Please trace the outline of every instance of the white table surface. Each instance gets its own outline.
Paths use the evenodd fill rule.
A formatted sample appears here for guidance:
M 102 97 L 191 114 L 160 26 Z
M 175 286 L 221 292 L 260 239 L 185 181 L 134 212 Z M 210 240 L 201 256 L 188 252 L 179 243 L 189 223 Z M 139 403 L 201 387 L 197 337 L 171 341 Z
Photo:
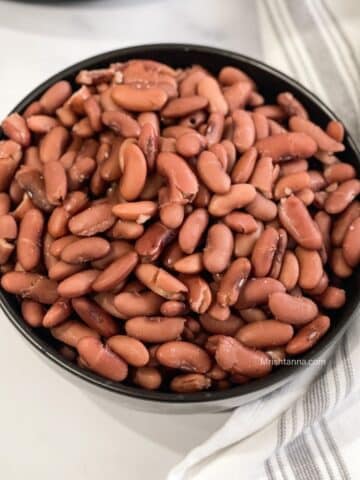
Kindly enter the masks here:
M 134 412 L 123 407 L 120 401 L 109 401 L 99 392 L 90 391 L 82 384 L 70 381 L 51 366 L 27 344 L 5 317 L 0 314 L 0 374 L 1 380 L 0 409 L 0 477 L 7 480 L 61 480 L 65 479 L 94 480 L 109 478 L 160 480 L 165 479 L 167 471 L 192 448 L 204 440 L 227 420 L 229 413 L 173 416 Z M 241 0 L 110 0 L 67 2 L 20 2 L 0 0 L 0 36 L 1 54 L 0 77 L 0 115 L 1 119 L 27 93 L 50 75 L 82 58 L 122 46 L 159 42 L 183 42 L 215 45 L 257 56 L 260 50 L 255 38 L 244 45 L 243 38 L 251 38 L 253 18 L 244 17 Z

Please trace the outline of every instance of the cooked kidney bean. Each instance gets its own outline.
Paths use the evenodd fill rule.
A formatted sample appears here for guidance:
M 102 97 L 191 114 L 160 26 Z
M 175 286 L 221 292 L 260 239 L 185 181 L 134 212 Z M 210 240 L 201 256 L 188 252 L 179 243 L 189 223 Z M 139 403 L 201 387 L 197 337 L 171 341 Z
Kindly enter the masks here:
M 346 160 L 344 126 L 335 120 L 319 127 L 292 92 L 277 92 L 275 104 L 263 97 L 249 75 L 234 67 L 226 66 L 215 76 L 200 66 L 178 69 L 150 60 L 131 60 L 104 68 L 79 72 L 74 83 L 57 81 L 23 112 L 12 113 L 1 123 L 5 139 L 0 141 L 0 242 L 1 288 L 20 299 L 23 319 L 31 328 L 47 327 L 58 343 L 55 348 L 69 360 L 110 380 L 126 382 L 151 391 L 160 388 L 180 393 L 229 388 L 268 374 L 289 355 L 298 355 L 310 349 L 330 329 L 332 312 L 346 304 L 344 280 L 350 277 L 360 262 L 360 204 L 356 199 L 360 189 L 355 167 Z

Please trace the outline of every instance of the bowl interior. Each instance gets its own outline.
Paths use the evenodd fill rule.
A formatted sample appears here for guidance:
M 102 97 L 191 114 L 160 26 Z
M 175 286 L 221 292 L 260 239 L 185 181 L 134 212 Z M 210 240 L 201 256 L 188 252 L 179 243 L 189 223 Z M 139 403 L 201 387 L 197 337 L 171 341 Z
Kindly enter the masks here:
M 259 90 L 269 104 L 273 102 L 280 91 L 290 91 L 301 101 L 308 111 L 312 120 L 322 126 L 326 125 L 329 120 L 336 117 L 319 99 L 291 78 L 256 60 L 237 54 L 212 48 L 187 45 L 160 44 L 127 48 L 110 52 L 90 58 L 70 67 L 49 79 L 28 95 L 14 110 L 20 112 L 41 95 L 50 85 L 61 79 L 69 80 L 75 86 L 74 78 L 80 69 L 92 69 L 106 67 L 109 63 L 136 58 L 146 58 L 161 61 L 175 67 L 185 67 L 198 63 L 216 75 L 223 66 L 230 65 L 240 68 L 250 75 L 256 82 Z M 82 369 L 64 359 L 56 350 L 56 342 L 46 329 L 31 330 L 22 320 L 19 305 L 15 297 L 0 290 L 0 304 L 12 323 L 32 344 L 46 356 L 67 370 L 87 381 L 115 392 L 134 397 L 161 402 L 206 402 L 247 395 L 282 383 L 301 367 L 300 365 L 284 366 L 277 368 L 267 377 L 224 391 L 202 392 L 185 395 L 159 391 L 151 392 L 139 389 L 128 385 L 110 381 Z M 359 268 L 345 283 L 347 295 L 346 305 L 332 315 L 332 327 L 311 351 L 297 358 L 308 361 L 320 358 L 328 345 L 338 340 L 348 325 L 360 299 L 360 281 Z M 360 156 L 351 138 L 346 134 L 345 142 L 346 150 L 339 155 L 341 159 L 354 165 L 359 173 L 360 169 Z

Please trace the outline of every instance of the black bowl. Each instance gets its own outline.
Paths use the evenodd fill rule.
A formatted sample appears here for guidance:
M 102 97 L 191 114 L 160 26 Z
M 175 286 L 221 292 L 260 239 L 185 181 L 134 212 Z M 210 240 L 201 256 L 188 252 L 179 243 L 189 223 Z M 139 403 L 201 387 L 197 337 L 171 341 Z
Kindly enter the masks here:
M 332 315 L 332 327 L 313 349 L 299 357 L 301 361 L 296 364 L 277 368 L 267 377 L 223 391 L 211 391 L 188 394 L 179 394 L 160 391 L 148 391 L 108 380 L 82 369 L 64 359 L 55 349 L 55 342 L 45 329 L 34 330 L 28 327 L 22 319 L 18 302 L 15 297 L 4 292 L 0 291 L 0 303 L 3 310 L 13 324 L 26 339 L 47 358 L 75 376 L 101 388 L 118 394 L 119 402 L 126 404 L 132 408 L 158 412 L 195 412 L 224 410 L 261 397 L 291 380 L 303 366 L 314 361 L 327 360 L 334 346 L 342 336 L 354 317 L 360 300 L 360 277 L 358 269 L 345 285 L 348 298 L 345 306 Z M 14 111 L 21 112 L 32 102 L 38 99 L 47 88 L 57 81 L 65 79 L 73 83 L 77 72 L 82 69 L 102 68 L 112 62 L 123 61 L 134 58 L 147 58 L 167 63 L 174 67 L 184 67 L 194 64 L 200 64 L 215 74 L 224 66 L 231 65 L 242 69 L 253 78 L 268 102 L 272 102 L 280 91 L 290 91 L 303 103 L 313 120 L 324 127 L 330 119 L 337 118 L 316 96 L 292 79 L 280 72 L 258 61 L 242 55 L 209 47 L 175 44 L 160 44 L 126 48 L 109 52 L 89 58 L 66 69 L 49 79 L 34 90 L 15 107 Z M 347 132 L 345 138 L 346 152 L 339 155 L 343 160 L 353 164 L 360 171 L 360 155 Z

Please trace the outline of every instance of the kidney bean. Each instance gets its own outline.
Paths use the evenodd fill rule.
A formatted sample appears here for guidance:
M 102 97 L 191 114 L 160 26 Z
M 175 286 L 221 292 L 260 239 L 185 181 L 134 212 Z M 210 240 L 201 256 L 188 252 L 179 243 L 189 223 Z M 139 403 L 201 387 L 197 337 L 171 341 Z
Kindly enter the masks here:
M 331 192 L 325 201 L 324 207 L 326 211 L 330 214 L 336 214 L 344 211 L 360 192 L 360 181 L 356 179 L 352 179 L 341 183 L 339 187 L 333 192 Z
M 314 319 L 318 313 L 318 306 L 311 300 L 304 297 L 296 297 L 283 292 L 278 292 L 270 293 L 268 304 L 272 313 L 277 320 L 295 325 L 302 325 Z
M 224 115 L 220 112 L 214 112 L 209 115 L 207 120 L 206 127 L 204 131 L 204 139 L 209 148 L 210 148 L 220 142 L 224 131 Z
M 120 357 L 125 360 L 127 364 L 136 367 L 144 367 L 148 363 L 150 358 L 149 353 L 143 343 L 138 340 L 134 338 L 128 337 L 124 335 L 115 335 L 107 340 L 107 346 L 115 353 Z
M 44 310 L 43 306 L 39 303 L 31 300 L 23 300 L 21 304 L 21 313 L 25 322 L 29 325 L 34 328 L 40 327 L 42 326 L 42 322 L 44 315 Z
M 279 277 L 285 253 L 288 243 L 288 237 L 286 231 L 281 228 L 278 231 L 279 239 L 277 243 L 270 272 L 269 273 L 272 278 L 277 278 Z
M 142 264 L 137 267 L 135 271 L 136 277 L 153 292 L 167 299 L 174 300 L 180 300 L 183 298 L 183 294 L 187 292 L 187 287 L 180 281 L 166 271 L 151 264 Z
M 324 272 L 318 284 L 312 289 L 307 290 L 307 292 L 306 293 L 311 296 L 321 295 L 326 289 L 328 287 L 329 281 L 328 275 Z M 290 292 L 293 293 L 293 291 Z
M 127 114 L 123 112 L 119 111 L 105 111 L 102 115 L 102 122 L 116 133 L 126 138 L 133 137 L 139 137 L 140 133 L 140 128 L 137 122 L 134 118 Z
M 258 112 L 252 112 L 252 118 L 254 123 L 256 140 L 260 140 L 269 136 L 270 132 L 269 124 L 267 118 L 262 114 Z
M 244 375 L 253 378 L 259 378 L 269 373 L 272 367 L 270 359 L 267 355 L 260 350 L 256 350 L 250 349 L 242 344 L 234 338 L 227 336 L 222 336 L 219 340 L 216 349 L 215 357 L 217 362 L 222 369 L 231 373 Z
M 286 116 L 286 115 L 283 109 L 279 106 L 274 104 L 269 104 L 271 105 L 262 105 L 255 108 L 254 111 L 261 114 L 267 118 L 281 122 L 285 120 Z
M 230 178 L 219 161 L 215 154 L 210 151 L 205 151 L 200 154 L 197 163 L 197 170 L 200 178 L 207 187 L 211 191 L 220 195 L 229 192 L 231 186 L 231 182 Z
M 209 228 L 207 238 L 206 244 L 203 255 L 203 262 L 206 269 L 212 273 L 219 273 L 225 270 L 229 264 L 233 249 L 234 242 L 231 230 L 225 224 L 215 224 Z
M 232 185 L 228 193 L 222 195 L 214 194 L 210 202 L 208 210 L 210 214 L 217 217 L 220 216 L 224 216 L 236 209 L 239 209 L 250 204 L 254 200 L 256 196 L 256 192 L 253 186 L 248 184 L 235 184 L 237 185 Z
M 295 254 L 290 250 L 285 250 L 283 261 L 278 279 L 285 287 L 287 291 L 291 291 L 296 285 L 299 279 L 300 269 L 298 260 Z
M 180 125 L 186 127 L 196 128 L 201 127 L 203 126 L 207 118 L 207 117 L 206 113 L 202 110 L 193 113 L 187 116 L 182 118 L 180 121 Z
M 162 303 L 160 307 L 160 311 L 162 315 L 168 317 L 185 315 L 183 314 L 187 313 L 188 309 L 185 303 L 177 301 L 173 301 L 169 300 Z
M 115 223 L 115 218 L 112 213 L 112 206 L 107 203 L 102 203 L 91 206 L 71 218 L 69 222 L 69 231 L 75 235 L 84 236 L 91 236 L 106 231 Z
M 17 257 L 23 268 L 27 271 L 33 270 L 39 264 L 41 253 L 41 238 L 44 226 L 44 218 L 40 210 L 32 209 L 25 214 L 20 224 L 19 233 L 17 241 Z
M 52 161 L 58 161 L 64 153 L 69 140 L 69 134 L 67 130 L 62 126 L 57 126 L 50 130 L 41 141 L 40 146 L 39 153 L 41 161 L 45 163 Z
M 246 308 L 248 309 L 243 309 L 239 310 L 240 316 L 241 314 L 241 319 L 248 323 L 255 322 L 263 320 L 266 320 L 266 316 L 264 312 L 261 308 Z
M 172 99 L 167 104 L 162 110 L 162 115 L 167 118 L 174 118 L 183 117 L 202 109 L 208 106 L 208 99 L 203 96 L 199 95 L 193 95 L 195 96 L 190 96 Z
M 113 214 L 119 217 L 123 220 L 134 221 L 138 223 L 144 223 L 153 216 L 154 216 L 157 210 L 157 204 L 152 201 L 140 201 L 134 202 L 123 203 L 115 205 L 112 209 Z
M 251 233 L 237 234 L 235 238 L 234 251 L 235 256 L 238 257 L 244 256 L 245 257 L 250 255 L 257 240 L 261 234 L 263 230 L 263 224 L 257 221 L 257 227 L 255 231 Z
M 214 78 L 210 76 L 206 75 L 201 79 L 197 85 L 197 93 L 208 100 L 208 108 L 211 113 L 220 113 L 225 116 L 228 112 L 228 105 L 226 100 L 220 88 L 218 81 Z
M 284 292 L 285 288 L 281 282 L 270 277 L 266 277 L 264 278 L 255 278 L 249 279 L 241 290 L 239 296 L 237 303 L 235 305 L 236 309 L 240 310 L 258 306 L 267 303 L 270 295 L 276 292 Z
M 333 120 L 332 120 L 327 124 L 326 131 L 327 135 L 328 135 L 335 140 L 340 143 L 342 143 L 344 139 L 344 136 L 345 132 L 343 124 L 337 121 Z
M 155 343 L 161 343 L 176 340 L 181 335 L 184 328 L 185 318 L 179 317 L 149 317 L 139 316 L 129 319 L 125 324 L 125 330 L 128 335 L 144 342 Z
M 192 274 L 200 273 L 203 269 L 203 264 L 202 253 L 198 252 L 184 257 L 176 261 L 173 266 L 174 270 L 181 273 Z
M 185 157 L 191 157 L 199 155 L 203 148 L 205 143 L 201 136 L 195 132 L 193 133 L 187 133 L 179 137 L 176 141 L 176 149 L 179 154 Z
M 187 276 L 189 275 L 181 277 L 181 279 L 188 289 L 188 300 L 190 308 L 194 312 L 202 314 L 206 312 L 209 308 L 212 301 L 212 295 L 211 290 L 207 282 L 201 277 L 197 275 Z
M 277 102 L 289 117 L 296 116 L 306 119 L 308 119 L 308 114 L 303 105 L 295 98 L 291 92 L 283 92 L 277 95 Z
M 88 270 L 84 270 L 69 276 L 60 283 L 58 287 L 58 293 L 61 297 L 70 298 L 78 297 L 84 295 L 88 294 L 92 289 L 92 285 L 99 274 L 99 271 L 94 269 L 90 269 Z
M 302 247 L 315 250 L 320 248 L 322 244 L 322 239 L 321 234 L 317 226 L 312 219 L 308 211 L 302 202 L 297 197 L 292 196 L 281 200 L 279 208 L 279 218 L 282 224 L 287 231 Z
M 162 381 L 162 377 L 160 372 L 154 367 L 148 366 L 137 368 L 134 374 L 133 380 L 135 384 L 145 389 L 150 390 L 154 390 L 158 389 L 161 385 Z
M 198 180 L 186 162 L 180 157 L 170 152 L 164 153 L 165 152 L 158 154 L 157 161 L 157 167 L 160 174 L 166 176 L 169 186 L 169 197 L 170 201 L 185 203 L 191 202 L 197 194 L 199 186 L 198 185 Z
M 219 75 L 219 82 L 224 85 L 228 86 L 241 81 L 248 83 L 254 88 L 255 84 L 253 80 L 243 71 L 235 67 L 229 66 L 225 66 L 220 70 Z
M 0 216 L 5 215 L 10 211 L 11 202 L 10 198 L 8 194 L 3 192 L 4 193 L 0 193 Z
M 12 240 L 16 239 L 18 230 L 16 222 L 13 216 L 9 214 L 3 214 L 5 215 L 0 215 L 0 238 L 3 239 Z
M 345 234 L 343 242 L 342 251 L 344 259 L 350 267 L 355 267 L 359 263 L 360 257 L 359 239 L 360 225 L 360 221 L 359 216 L 350 224 Z
M 246 205 L 245 210 L 255 218 L 255 219 L 267 222 L 271 221 L 275 219 L 277 215 L 277 207 L 275 203 L 268 199 L 258 192 L 256 192 L 255 197 L 251 202 Z
M 30 132 L 26 123 L 22 116 L 17 113 L 13 113 L 7 117 L 1 124 L 3 132 L 12 140 L 17 143 L 24 147 L 29 146 L 31 138 Z
M 44 304 L 50 304 L 54 303 L 58 296 L 57 289 L 57 283 L 43 276 L 36 273 L 22 272 L 11 271 L 4 274 L 1 279 L 1 285 L 6 291 L 20 296 L 23 298 L 28 298 L 34 301 Z
M 325 168 L 324 172 L 324 176 L 329 185 L 334 182 L 338 182 L 340 183 L 345 181 L 350 180 L 356 177 L 356 173 L 355 169 L 352 165 L 342 162 L 338 162 Z
M 229 107 L 230 112 L 234 112 L 235 110 L 244 108 L 248 102 L 250 95 L 252 91 L 252 87 L 249 82 L 239 81 L 231 85 L 224 89 L 223 94 L 226 101 Z
M 58 205 L 65 199 L 67 192 L 67 179 L 65 170 L 62 164 L 58 161 L 53 161 L 45 163 L 44 168 L 44 179 L 46 195 L 48 200 L 50 204 L 54 205 Z
M 160 222 L 156 222 L 150 226 L 140 238 L 136 241 L 135 245 L 135 249 L 140 256 L 142 257 L 142 261 L 146 263 L 156 260 L 160 256 L 166 245 L 172 241 L 175 236 L 175 232 L 165 226 Z
M 110 252 L 110 244 L 106 240 L 99 237 L 84 238 L 80 239 L 74 236 L 66 236 L 68 237 L 63 237 L 52 244 L 52 251 L 59 254 L 57 256 L 61 256 L 62 260 L 69 263 L 80 264 L 99 259 L 104 257 Z M 58 250 L 58 244 L 60 248 Z
M 279 179 L 275 186 L 274 195 L 277 200 L 285 196 L 289 196 L 293 193 L 299 192 L 302 190 L 310 187 L 310 177 L 307 171 L 298 172 L 283 176 Z
M 308 169 L 308 161 L 305 159 L 296 159 L 294 160 L 290 160 L 286 162 L 281 163 L 280 166 L 280 174 L 281 178 L 282 176 L 286 177 L 286 176 L 302 172 L 306 172 Z
M 209 315 L 210 315 L 217 320 L 222 321 L 224 321 L 228 319 L 231 313 L 230 309 L 227 305 L 225 306 L 220 305 L 217 301 L 214 301 L 211 305 L 207 311 Z
M 183 222 L 185 214 L 184 206 L 180 203 L 168 201 L 168 195 L 166 187 L 164 192 L 163 190 L 163 194 L 159 193 L 159 202 L 160 210 L 159 215 L 162 223 L 169 228 L 174 230 L 180 227 Z
M 119 192 L 124 199 L 130 201 L 135 200 L 141 193 L 144 187 L 147 173 L 147 166 L 145 156 L 137 145 L 133 144 L 129 144 L 124 152 L 124 164 L 122 178 L 121 176 L 119 187 Z M 134 175 L 135 171 L 137 175 Z
M 72 310 L 69 300 L 61 298 L 59 298 L 48 310 L 45 314 L 42 319 L 42 325 L 46 328 L 52 328 L 57 326 L 64 322 L 71 316 Z
M 118 106 L 127 110 L 135 112 L 147 112 L 160 110 L 165 104 L 168 98 L 168 96 L 164 90 L 158 87 L 138 88 L 135 86 L 122 84 L 113 87 L 111 95 Z
M 70 83 L 66 81 L 59 81 L 50 87 L 41 97 L 39 101 L 42 109 L 49 114 L 52 114 L 68 100 L 72 93 L 72 89 Z
M 69 263 L 63 262 L 61 259 L 59 262 L 53 263 L 55 264 L 50 267 L 48 274 L 49 272 L 49 277 L 53 280 L 59 281 L 63 280 L 68 277 L 69 277 L 75 273 L 80 272 L 80 270 L 83 270 L 84 266 L 79 264 L 77 265 Z
M 184 253 L 191 254 L 195 251 L 208 224 L 209 216 L 206 210 L 202 208 L 200 208 L 193 211 L 185 220 L 180 229 L 178 237 L 179 241 L 179 245 L 181 249 Z
M 114 335 L 118 332 L 118 325 L 109 313 L 104 310 L 94 302 L 90 300 L 85 297 L 72 298 L 71 304 L 74 310 L 83 321 L 85 323 L 91 328 L 99 333 L 103 337 L 110 337 Z
M 211 369 L 211 361 L 209 356 L 205 350 L 194 344 L 182 341 L 171 341 L 159 346 L 156 352 L 156 357 L 159 363 L 167 367 L 198 373 L 205 373 Z
M 141 126 L 141 131 L 139 137 L 138 144 L 145 156 L 148 169 L 151 171 L 154 169 L 157 155 L 159 150 L 159 127 L 157 122 L 153 120 L 152 122 L 147 122 L 142 125 L 140 123 L 140 115 L 138 118 L 138 122 Z M 157 117 L 154 118 L 157 119 Z
M 313 138 L 306 133 L 298 132 L 293 132 L 289 133 L 280 133 L 257 141 L 255 145 L 259 153 L 263 156 L 268 156 L 272 158 L 274 162 L 277 162 L 297 158 L 307 158 L 313 156 L 317 149 L 317 145 Z
M 272 160 L 270 157 L 261 157 L 257 162 L 254 170 L 251 177 L 250 182 L 256 189 L 262 192 L 265 197 L 270 198 L 272 197 L 273 171 L 274 170 Z
M 122 381 L 128 376 L 128 368 L 126 363 L 109 349 L 103 346 L 100 340 L 90 337 L 84 337 L 79 340 L 76 347 L 80 355 L 84 360 L 90 369 L 108 379 L 116 381 Z
M 114 317 L 117 318 L 123 319 L 123 316 L 119 313 L 114 304 L 114 302 L 115 294 L 111 292 L 105 292 L 101 293 L 97 293 L 93 298 L 94 300 L 101 308 Z
M 69 346 L 76 348 L 79 342 L 83 338 L 92 338 L 99 339 L 99 334 L 82 323 L 75 320 L 69 320 L 64 323 L 51 329 L 51 333 L 53 337 Z
M 207 313 L 202 315 L 201 315 L 199 319 L 202 326 L 206 331 L 212 334 L 234 335 L 237 331 L 243 324 L 242 319 L 236 316 L 231 314 L 226 320 L 218 320 L 213 317 Z
M 324 132 L 321 128 L 310 121 L 310 120 L 302 118 L 298 116 L 292 116 L 289 121 L 289 127 L 291 131 L 297 132 L 301 132 L 306 134 L 312 138 L 316 143 L 319 150 L 325 151 L 330 153 L 339 152 L 343 151 L 345 148 L 342 144 L 336 141 L 331 137 Z
M 330 327 L 330 318 L 323 315 L 319 315 L 313 320 L 308 324 L 302 327 L 289 342 L 286 346 L 286 353 L 290 355 L 297 355 L 305 352 L 311 348 L 323 337 Z
M 267 348 L 271 348 L 287 344 L 293 336 L 294 330 L 292 326 L 283 323 L 276 320 L 267 320 L 263 321 L 259 321 L 250 323 L 241 327 L 236 334 L 235 338 L 248 347 L 262 349 Z
M 267 227 L 261 234 L 255 243 L 252 251 L 251 260 L 254 271 L 254 275 L 257 277 L 263 277 L 267 276 L 270 271 L 279 240 L 279 234 L 277 230 L 271 227 Z
M 43 108 L 40 103 L 39 101 L 32 101 L 34 102 L 30 103 L 28 107 L 26 107 L 22 115 L 26 119 L 30 116 L 42 113 L 43 112 Z
M 330 260 L 329 258 L 331 268 L 332 270 L 335 274 L 336 275 L 341 278 L 345 278 L 349 277 L 352 273 L 352 269 L 346 261 L 344 257 L 343 250 L 340 248 L 334 248 L 331 253 Z
M 113 301 L 115 306 L 121 317 L 125 319 L 140 316 L 154 316 L 159 314 L 161 305 L 163 302 L 163 298 L 150 291 L 143 292 L 122 292 L 115 296 Z
M 12 265 L 11 265 L 7 263 L 14 250 L 14 245 L 3 239 L 0 239 L 0 267 L 1 265 L 0 272 L 2 273 L 6 273 L 7 271 L 12 269 Z
M 295 251 L 299 264 L 299 276 L 298 283 L 301 288 L 306 290 L 310 290 L 316 287 L 320 281 L 323 274 L 323 270 L 322 261 L 318 251 L 305 249 L 301 247 L 297 247 Z
M 251 114 L 244 110 L 236 110 L 232 115 L 232 117 L 234 124 L 233 142 L 238 152 L 242 153 L 246 151 L 253 146 L 256 138 L 256 134 L 255 127 Z
M 19 163 L 14 159 L 10 157 L 1 158 L 0 156 L 0 192 L 3 192 L 9 188 L 13 175 Z
M 360 202 L 354 201 L 343 211 L 341 216 L 334 222 L 333 228 L 331 234 L 331 241 L 334 246 L 340 246 L 343 244 L 344 238 L 348 229 L 350 225 L 360 214 Z
M 102 272 L 98 275 L 96 279 L 92 285 L 92 289 L 95 291 L 100 292 L 113 289 L 129 276 L 129 275 L 134 269 L 138 261 L 138 256 L 136 252 L 130 251 L 119 258 L 112 263 Z
M 235 183 L 244 183 L 248 181 L 252 174 L 254 170 L 256 162 L 257 156 L 257 151 L 254 147 L 250 147 L 246 152 L 244 152 L 240 158 L 235 164 L 231 174 L 232 182 Z
M 332 286 L 328 286 L 324 292 L 317 299 L 322 307 L 326 309 L 338 309 L 342 307 L 345 303 L 346 299 L 346 294 L 345 290 Z
M 206 376 L 202 374 L 196 373 L 189 373 L 191 374 L 178 375 L 171 380 L 170 385 L 170 389 L 175 392 L 180 393 L 191 393 L 205 390 L 211 387 L 211 380 Z
M 35 206 L 42 210 L 46 212 L 52 211 L 53 207 L 49 202 L 46 197 L 44 180 L 39 171 L 33 168 L 24 167 L 18 171 L 15 178 L 19 186 L 28 194 L 32 201 Z M 0 171 L 1 174 L 1 168 Z
M 240 212 L 233 212 L 226 215 L 224 219 L 225 224 L 235 232 L 247 234 L 255 232 L 257 229 L 257 223 L 251 215 Z

